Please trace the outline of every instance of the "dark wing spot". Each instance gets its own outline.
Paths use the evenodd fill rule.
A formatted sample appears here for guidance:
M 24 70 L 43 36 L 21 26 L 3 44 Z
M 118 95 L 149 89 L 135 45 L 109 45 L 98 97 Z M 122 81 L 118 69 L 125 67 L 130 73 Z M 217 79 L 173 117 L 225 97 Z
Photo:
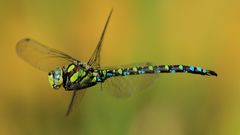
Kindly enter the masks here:
M 26 38 L 25 41 L 29 42 L 31 39 L 30 38 Z

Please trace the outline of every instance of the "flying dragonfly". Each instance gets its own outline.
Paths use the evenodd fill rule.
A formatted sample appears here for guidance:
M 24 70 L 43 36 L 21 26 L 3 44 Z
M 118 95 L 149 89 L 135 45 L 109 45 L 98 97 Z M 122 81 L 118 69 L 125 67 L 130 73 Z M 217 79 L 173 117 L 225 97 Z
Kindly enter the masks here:
M 16 46 L 16 51 L 18 56 L 31 65 L 36 68 L 44 71 L 48 72 L 48 80 L 52 88 L 57 90 L 62 87 L 67 91 L 72 92 L 71 100 L 67 110 L 66 115 L 67 116 L 71 113 L 73 109 L 81 100 L 85 93 L 87 88 L 94 86 L 98 84 L 102 84 L 109 80 L 113 78 L 122 78 L 130 76 L 137 76 L 135 77 L 144 76 L 148 74 L 154 75 L 162 73 L 189 73 L 210 76 L 217 76 L 217 73 L 211 70 L 207 70 L 200 67 L 183 65 L 157 65 L 151 64 L 133 65 L 113 67 L 106 67 L 104 68 L 100 66 L 100 54 L 103 42 L 104 36 L 110 20 L 113 10 L 113 8 L 109 14 L 99 41 L 95 49 L 88 62 L 85 63 L 63 52 L 49 47 L 35 40 L 28 38 L 23 39 L 18 42 Z M 116 84 L 120 82 L 116 82 Z

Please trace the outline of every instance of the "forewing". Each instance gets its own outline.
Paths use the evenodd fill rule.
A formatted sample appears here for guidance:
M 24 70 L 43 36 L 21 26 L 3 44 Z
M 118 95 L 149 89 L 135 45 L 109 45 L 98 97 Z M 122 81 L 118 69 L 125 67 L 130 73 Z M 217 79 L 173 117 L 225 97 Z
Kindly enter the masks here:
M 112 9 L 109 14 L 108 18 L 102 33 L 99 41 L 96 48 L 95 48 L 94 52 L 89 60 L 87 64 L 92 67 L 95 68 L 99 68 L 100 66 L 100 54 L 103 41 L 106 30 L 112 13 L 113 9 Z M 67 116 L 71 113 L 74 108 L 78 106 L 82 99 L 86 91 L 86 89 L 81 90 L 75 91 L 74 91 L 72 95 L 72 97 L 69 105 L 68 108 L 66 115 Z
M 77 90 L 72 92 L 72 95 L 71 100 L 66 113 L 66 116 L 70 116 L 69 115 L 73 110 L 74 108 L 78 107 L 80 103 L 86 92 L 86 89 L 81 89 L 83 90 Z
M 103 42 L 104 37 L 106 32 L 107 26 L 108 28 L 109 21 L 111 17 L 113 10 L 113 8 L 110 12 L 107 20 L 102 33 L 99 41 L 96 48 L 95 49 L 91 57 L 88 62 L 88 66 L 89 65 L 94 68 L 99 68 L 100 66 L 100 55 Z
M 77 60 L 72 57 L 69 55 L 55 49 L 51 48 L 48 47 L 32 39 L 27 38 L 19 41 L 16 46 L 16 51 L 18 56 L 28 63 L 34 67 L 43 71 L 49 72 L 49 71 L 54 69 L 54 68 L 68 64 Z

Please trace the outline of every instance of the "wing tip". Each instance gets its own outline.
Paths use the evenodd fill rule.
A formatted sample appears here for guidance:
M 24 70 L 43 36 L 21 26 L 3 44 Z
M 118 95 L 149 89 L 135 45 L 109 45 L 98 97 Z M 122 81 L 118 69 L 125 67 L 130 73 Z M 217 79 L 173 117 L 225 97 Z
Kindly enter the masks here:
M 65 115 L 65 117 L 68 117 L 70 113 L 70 111 L 67 111 Z
M 23 42 L 27 42 L 31 41 L 31 38 L 25 38 L 21 39 L 21 40 L 16 43 L 19 44 Z
M 25 42 L 30 42 L 32 40 L 29 38 L 24 38 L 20 40 L 19 40 L 16 45 L 16 49 L 18 50 L 20 45 Z
M 21 46 L 25 43 L 31 41 L 31 39 L 29 38 L 24 38 L 20 40 L 19 40 L 16 45 L 16 51 L 19 56 L 21 56 L 20 53 L 22 51 L 22 47 Z
M 114 10 L 113 6 L 110 11 L 111 14 Z

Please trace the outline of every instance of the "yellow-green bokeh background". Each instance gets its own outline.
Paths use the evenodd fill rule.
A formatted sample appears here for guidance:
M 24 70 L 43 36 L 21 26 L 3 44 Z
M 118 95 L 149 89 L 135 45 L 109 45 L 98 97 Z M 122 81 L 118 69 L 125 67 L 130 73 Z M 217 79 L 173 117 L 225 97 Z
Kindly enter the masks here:
M 182 0 L 144 0 L 126 0 L 118 1 L 104 0 L 100 1 L 94 0 L 44 0 L 40 1 L 22 0 L 0 0 L 0 52 L 1 68 L 0 73 L 1 77 L 0 86 L 0 135 L 43 135 L 63 134 L 102 135 L 110 134 L 117 135 L 144 135 L 148 134 L 169 135 L 240 135 L 240 84 L 239 70 L 240 66 L 239 56 L 240 44 L 240 0 L 204 0 L 200 1 Z M 107 31 L 102 50 L 102 59 L 101 64 L 105 66 L 111 65 L 135 63 L 147 61 L 158 64 L 179 64 L 196 65 L 217 71 L 219 75 L 217 78 L 185 74 L 162 74 L 149 89 L 127 99 L 121 99 L 115 98 L 99 90 L 99 86 L 89 89 L 82 102 L 81 107 L 68 118 L 64 117 L 65 111 L 70 99 L 70 93 L 63 91 L 53 91 L 47 83 L 47 74 L 32 67 L 17 57 L 15 50 L 16 42 L 25 37 L 31 37 L 49 46 L 66 52 L 83 61 L 87 61 L 96 45 L 109 12 L 114 6 L 114 12 Z

